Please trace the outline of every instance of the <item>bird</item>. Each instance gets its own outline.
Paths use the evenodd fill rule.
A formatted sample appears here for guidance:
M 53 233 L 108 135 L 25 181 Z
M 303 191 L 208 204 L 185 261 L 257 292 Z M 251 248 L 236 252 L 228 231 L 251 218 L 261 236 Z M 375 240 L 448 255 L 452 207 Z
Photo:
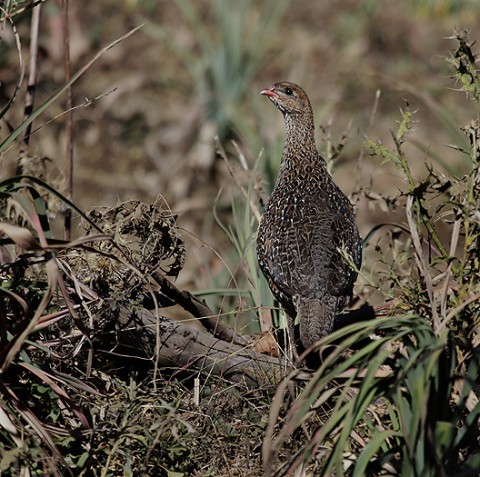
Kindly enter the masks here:
M 259 266 L 265 277 L 274 296 L 286 311 L 293 354 L 298 360 L 298 343 L 306 351 L 322 338 L 331 333 L 336 314 L 351 302 L 354 284 L 362 262 L 362 248 L 353 205 L 337 185 L 328 171 L 326 162 L 316 149 L 314 117 L 310 101 L 303 88 L 294 83 L 281 81 L 259 92 L 265 96 L 284 114 L 285 136 L 279 173 L 259 225 L 257 237 L 257 257 Z M 298 334 L 295 325 L 295 321 L 299 322 Z

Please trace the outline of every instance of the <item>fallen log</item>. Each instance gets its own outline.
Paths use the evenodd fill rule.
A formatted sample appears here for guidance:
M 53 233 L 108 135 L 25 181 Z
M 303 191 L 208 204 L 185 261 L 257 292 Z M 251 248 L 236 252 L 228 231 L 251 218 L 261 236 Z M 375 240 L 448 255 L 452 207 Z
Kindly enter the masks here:
M 289 370 L 285 359 L 270 356 L 256 352 L 253 348 L 253 340 L 251 345 L 243 346 L 217 338 L 207 332 L 203 332 L 184 322 L 175 320 L 149 310 L 143 309 L 133 316 L 131 311 L 124 309 L 120 312 L 118 320 L 122 328 L 119 338 L 122 345 L 138 347 L 140 343 L 144 352 L 161 366 L 165 366 L 212 374 L 236 383 L 243 383 L 249 387 L 257 387 L 268 384 L 275 384 L 288 374 Z

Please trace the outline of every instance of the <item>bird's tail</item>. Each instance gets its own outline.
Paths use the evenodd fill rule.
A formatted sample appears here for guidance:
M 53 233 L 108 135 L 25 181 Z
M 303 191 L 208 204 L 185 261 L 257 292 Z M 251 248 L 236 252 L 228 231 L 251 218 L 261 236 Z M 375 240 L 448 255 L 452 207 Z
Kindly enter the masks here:
M 332 297 L 329 299 L 320 301 L 319 299 L 300 300 L 298 307 L 298 316 L 300 324 L 300 340 L 305 349 L 330 333 L 333 327 L 336 308 L 336 299 Z

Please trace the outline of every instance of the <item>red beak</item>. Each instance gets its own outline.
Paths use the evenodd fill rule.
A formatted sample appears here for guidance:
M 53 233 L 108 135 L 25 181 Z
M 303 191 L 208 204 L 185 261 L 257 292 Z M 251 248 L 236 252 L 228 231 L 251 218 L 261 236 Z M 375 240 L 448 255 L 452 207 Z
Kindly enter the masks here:
M 273 86 L 267 89 L 263 89 L 260 93 L 262 95 L 264 95 L 268 97 L 274 97 L 278 98 L 279 97 L 277 93 L 275 91 L 275 87 Z

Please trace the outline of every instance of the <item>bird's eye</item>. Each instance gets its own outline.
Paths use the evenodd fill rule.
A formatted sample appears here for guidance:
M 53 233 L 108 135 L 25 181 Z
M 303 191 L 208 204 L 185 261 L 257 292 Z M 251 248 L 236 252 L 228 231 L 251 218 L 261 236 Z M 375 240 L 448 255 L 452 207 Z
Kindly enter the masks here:
M 287 87 L 286 87 L 284 91 L 285 91 L 285 94 L 289 95 L 289 96 L 293 94 L 293 92 L 291 88 Z

